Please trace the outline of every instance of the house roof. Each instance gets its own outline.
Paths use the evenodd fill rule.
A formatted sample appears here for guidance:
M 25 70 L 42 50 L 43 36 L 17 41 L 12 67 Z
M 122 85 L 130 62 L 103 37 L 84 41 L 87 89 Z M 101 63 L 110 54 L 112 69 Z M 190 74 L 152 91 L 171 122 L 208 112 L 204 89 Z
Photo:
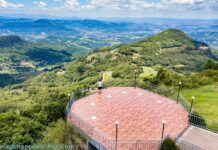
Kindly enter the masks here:
M 162 130 L 163 122 L 165 122 L 165 127 L 164 136 L 168 135 L 173 137 L 177 137 L 184 129 L 188 127 L 188 114 L 182 106 L 174 101 L 170 99 L 148 91 L 143 89 L 131 87 L 110 87 L 112 88 L 103 89 L 101 94 L 97 93 L 91 95 L 83 98 L 79 100 L 74 103 L 71 109 L 70 120 L 73 123 L 84 132 L 91 137 L 95 139 L 94 134 L 89 130 L 94 129 L 106 137 L 112 140 L 115 140 L 116 134 L 116 127 L 115 122 L 118 121 L 118 140 L 126 140 L 130 141 L 135 140 L 160 140 L 162 135 Z M 79 123 L 80 120 L 83 123 Z

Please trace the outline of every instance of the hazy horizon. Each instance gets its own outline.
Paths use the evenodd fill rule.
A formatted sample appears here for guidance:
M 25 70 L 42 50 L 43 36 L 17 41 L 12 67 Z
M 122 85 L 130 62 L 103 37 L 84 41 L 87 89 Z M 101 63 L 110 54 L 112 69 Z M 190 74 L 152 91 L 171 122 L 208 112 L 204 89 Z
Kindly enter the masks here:
M 213 20 L 217 21 L 218 19 L 218 18 L 182 18 L 158 17 L 81 17 L 75 16 L 69 17 L 59 16 L 55 16 L 43 14 L 27 14 L 29 15 L 21 14 L 0 14 L 1 19 L 2 18 L 17 19 L 46 19 L 51 20 L 56 19 L 77 20 L 83 20 L 87 19 L 88 20 L 111 21 L 134 21 L 139 20 L 137 21 L 149 20 L 153 20 L 151 19 L 157 20 L 155 19 L 164 20 L 191 20 L 208 21 Z

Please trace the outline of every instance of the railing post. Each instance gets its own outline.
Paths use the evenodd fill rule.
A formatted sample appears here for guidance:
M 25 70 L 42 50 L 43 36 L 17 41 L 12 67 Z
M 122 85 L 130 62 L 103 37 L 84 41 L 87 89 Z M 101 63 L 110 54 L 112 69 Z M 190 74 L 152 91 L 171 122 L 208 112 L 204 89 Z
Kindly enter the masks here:
M 119 122 L 118 121 L 114 122 L 116 123 L 116 137 L 115 150 L 117 150 L 117 146 L 118 142 L 117 144 L 118 140 L 118 126 Z

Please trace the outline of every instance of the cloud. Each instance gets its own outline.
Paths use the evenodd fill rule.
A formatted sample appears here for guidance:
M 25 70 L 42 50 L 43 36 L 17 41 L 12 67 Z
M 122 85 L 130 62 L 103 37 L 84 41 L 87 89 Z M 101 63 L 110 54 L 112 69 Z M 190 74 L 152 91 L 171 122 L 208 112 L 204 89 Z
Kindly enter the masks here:
M 62 2 L 62 0 L 52 0 L 55 2 Z
M 65 0 L 65 5 L 71 9 L 74 10 L 78 10 L 80 6 L 80 3 L 76 0 Z
M 43 1 L 35 1 L 32 3 L 38 7 L 43 8 L 47 7 L 47 3 L 46 3 Z
M 80 1 L 77 0 L 65 0 L 65 5 L 73 10 L 82 10 L 99 9 L 108 9 L 121 10 L 125 10 L 129 9 L 132 10 L 143 8 L 143 9 L 150 8 L 154 7 L 154 3 L 149 3 L 143 0 L 90 0 L 87 2 L 89 3 L 84 5 L 78 2 Z
M 130 12 L 147 10 L 156 11 L 166 11 L 170 12 L 175 11 L 173 12 L 180 11 L 178 12 L 185 11 L 194 11 L 208 9 L 213 10 L 217 9 L 218 5 L 217 7 L 218 0 L 167 0 L 161 0 L 154 2 L 153 0 L 153 2 L 146 0 L 90 0 L 86 1 L 88 2 L 87 4 L 83 4 L 78 0 L 63 0 L 65 7 L 67 7 L 74 11 L 85 11 L 92 10 L 99 11 L 97 10 L 108 11 L 106 10 L 114 11 L 112 10 L 118 11 L 116 10 L 123 11 L 128 11 Z
M 199 4 L 203 3 L 203 0 L 164 0 L 163 2 L 169 3 L 175 5 L 188 5 Z
M 5 0 L 0 0 L 0 8 L 22 8 L 25 6 L 22 4 L 18 4 L 10 3 Z
M 202 0 L 161 0 L 160 5 L 164 6 L 163 7 L 173 11 L 173 10 L 176 11 L 196 11 L 200 10 L 202 11 L 209 8 L 212 9 L 214 9 L 214 5 L 215 4 L 211 5 L 213 1 L 218 1 L 216 0 L 206 0 L 208 1 Z

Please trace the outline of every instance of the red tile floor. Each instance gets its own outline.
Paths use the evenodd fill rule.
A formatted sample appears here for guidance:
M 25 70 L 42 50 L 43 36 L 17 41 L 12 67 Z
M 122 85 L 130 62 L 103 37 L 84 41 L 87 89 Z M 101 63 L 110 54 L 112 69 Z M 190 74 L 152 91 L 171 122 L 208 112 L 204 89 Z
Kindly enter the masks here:
M 72 107 L 70 116 L 69 120 L 79 128 L 86 134 L 109 149 L 113 149 L 109 141 L 115 140 L 116 134 L 116 126 L 115 122 L 118 121 L 118 139 L 120 142 L 125 141 L 132 141 L 133 143 L 137 141 L 147 141 L 160 140 L 162 135 L 162 130 L 163 122 L 165 122 L 164 136 L 177 137 L 184 129 L 188 127 L 188 114 L 182 106 L 174 101 L 170 99 L 151 92 L 147 91 L 143 89 L 131 87 L 110 87 L 112 88 L 103 89 L 101 94 L 97 93 L 83 98 L 75 102 Z

